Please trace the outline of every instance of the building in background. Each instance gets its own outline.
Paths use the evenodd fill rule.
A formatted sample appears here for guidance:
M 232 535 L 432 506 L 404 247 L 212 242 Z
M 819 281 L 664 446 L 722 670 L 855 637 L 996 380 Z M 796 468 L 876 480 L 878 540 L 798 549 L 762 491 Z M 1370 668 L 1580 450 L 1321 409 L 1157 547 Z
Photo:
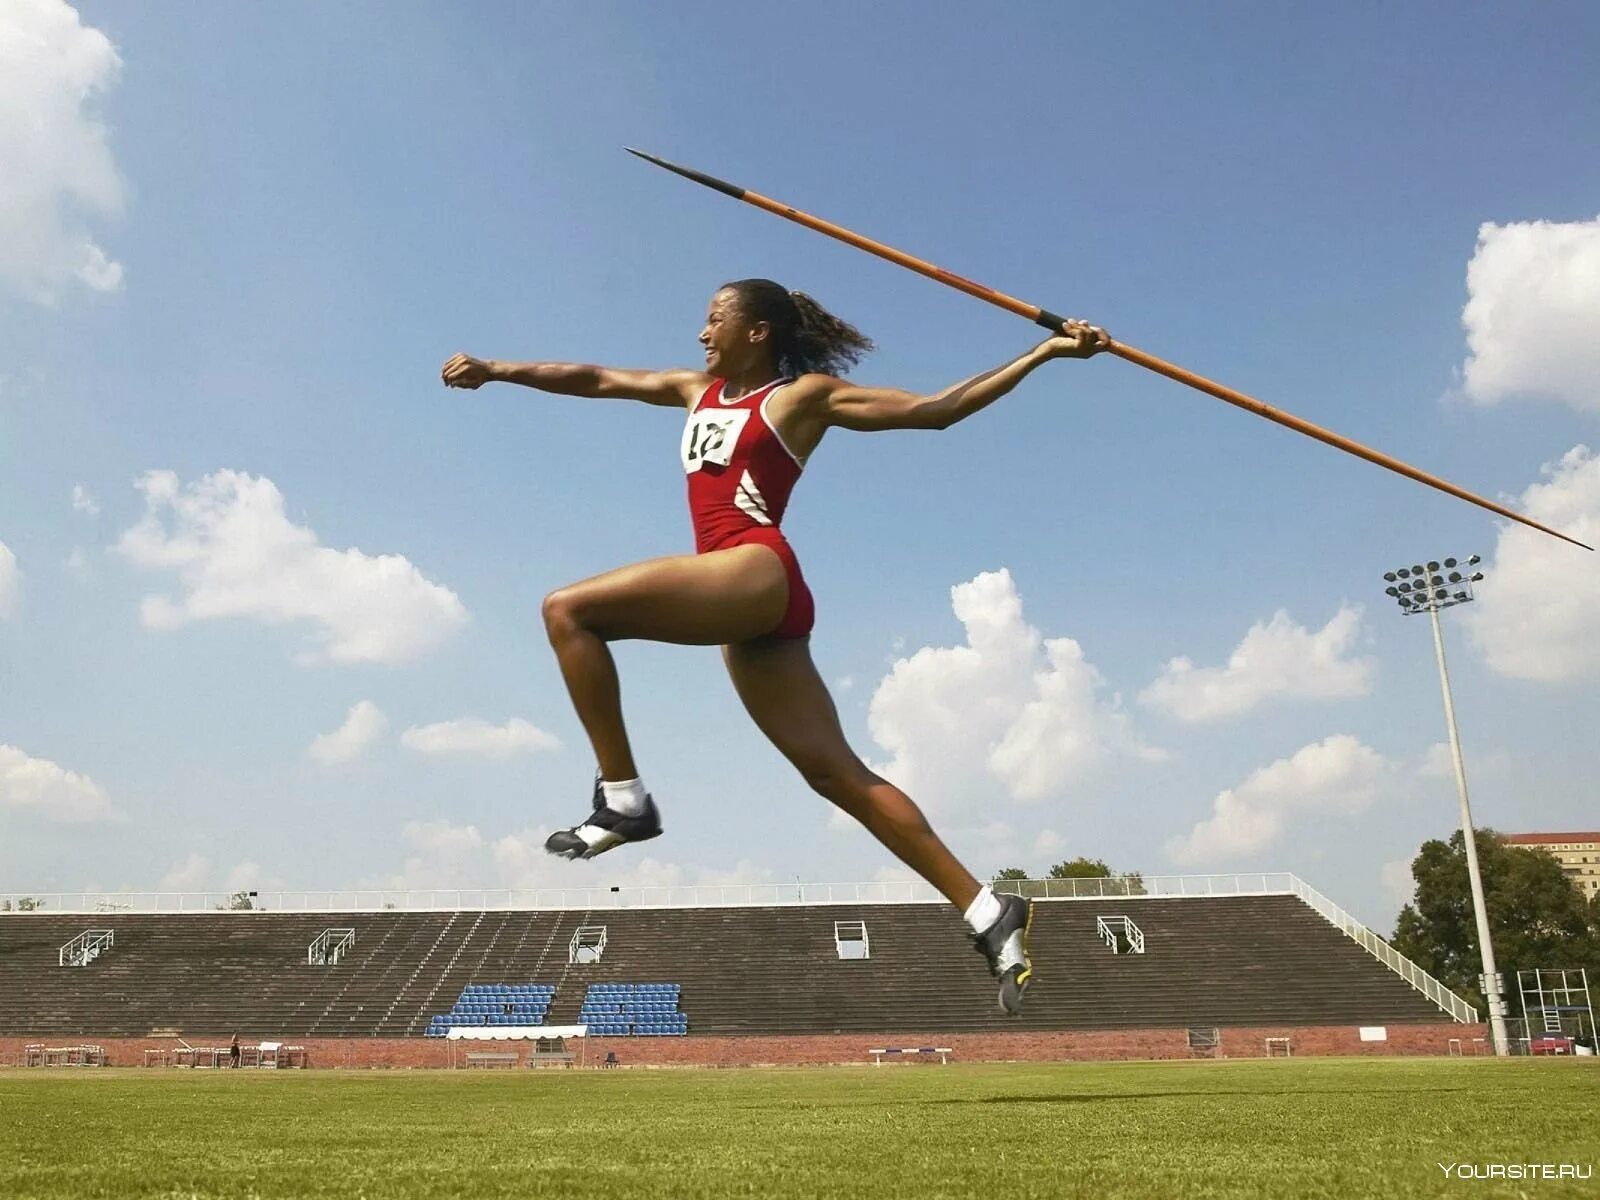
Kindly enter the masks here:
M 1544 850 L 1557 859 L 1564 873 L 1588 900 L 1600 895 L 1600 832 L 1535 832 L 1529 833 L 1501 834 L 1506 844 Z

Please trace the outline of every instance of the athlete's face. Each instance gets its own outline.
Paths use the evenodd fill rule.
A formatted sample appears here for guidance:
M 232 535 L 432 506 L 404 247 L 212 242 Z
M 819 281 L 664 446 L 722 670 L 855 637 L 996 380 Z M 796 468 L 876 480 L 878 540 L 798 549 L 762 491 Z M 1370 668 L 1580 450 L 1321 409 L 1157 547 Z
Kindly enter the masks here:
M 713 296 L 708 307 L 705 325 L 699 335 L 699 341 L 705 349 L 706 369 L 715 375 L 734 375 L 749 369 L 765 351 L 769 330 L 768 322 L 750 322 L 740 310 L 736 293 L 724 289 Z

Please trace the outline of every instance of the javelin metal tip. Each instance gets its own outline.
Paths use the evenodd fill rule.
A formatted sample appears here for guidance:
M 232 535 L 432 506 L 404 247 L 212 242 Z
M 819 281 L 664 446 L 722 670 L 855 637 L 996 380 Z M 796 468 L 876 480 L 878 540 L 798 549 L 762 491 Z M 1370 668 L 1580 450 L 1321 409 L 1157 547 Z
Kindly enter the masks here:
M 660 167 L 736 199 L 744 199 L 746 195 L 745 190 L 715 177 L 630 147 L 623 147 L 631 154 Z

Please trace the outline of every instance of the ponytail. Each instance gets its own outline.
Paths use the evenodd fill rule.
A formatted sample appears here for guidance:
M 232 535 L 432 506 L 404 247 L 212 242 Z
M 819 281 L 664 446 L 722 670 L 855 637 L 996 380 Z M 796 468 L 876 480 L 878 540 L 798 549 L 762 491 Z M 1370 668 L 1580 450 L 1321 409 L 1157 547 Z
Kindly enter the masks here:
M 750 320 L 768 322 L 771 332 L 774 358 L 780 372 L 790 378 L 809 373 L 843 375 L 875 346 L 872 341 L 851 325 L 830 313 L 804 292 L 791 292 L 769 279 L 746 279 L 725 284 L 722 289 L 735 293 L 740 311 Z

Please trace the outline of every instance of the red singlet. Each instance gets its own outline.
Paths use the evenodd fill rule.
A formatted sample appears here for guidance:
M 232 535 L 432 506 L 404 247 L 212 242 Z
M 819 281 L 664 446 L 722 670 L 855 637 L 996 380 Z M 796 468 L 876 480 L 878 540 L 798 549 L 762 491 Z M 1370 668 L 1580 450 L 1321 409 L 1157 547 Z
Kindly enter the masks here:
M 782 562 L 789 584 L 788 608 L 772 635 L 790 638 L 807 636 L 814 623 L 814 604 L 795 555 L 778 527 L 791 492 L 802 471 L 802 464 L 785 446 L 767 417 L 767 399 L 788 380 L 779 379 L 729 402 L 721 399 L 725 380 L 717 378 L 689 411 L 681 444 L 681 457 L 687 477 L 688 497 L 698 554 L 754 542 L 771 547 Z

